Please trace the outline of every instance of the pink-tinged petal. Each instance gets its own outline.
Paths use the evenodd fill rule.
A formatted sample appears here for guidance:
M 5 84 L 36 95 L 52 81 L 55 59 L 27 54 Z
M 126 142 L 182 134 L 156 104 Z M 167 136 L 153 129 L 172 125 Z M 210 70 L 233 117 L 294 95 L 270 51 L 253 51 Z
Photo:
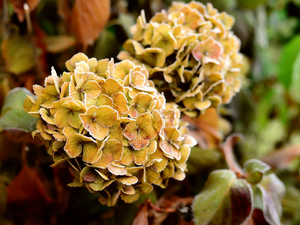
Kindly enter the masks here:
M 143 139 L 150 140 L 154 138 L 157 134 L 158 133 L 154 127 L 153 127 L 151 115 L 147 112 L 147 113 L 142 114 L 137 118 L 136 123 L 139 129 L 139 131 Z
M 99 106 L 101 107 L 92 106 L 87 110 L 85 114 L 81 114 L 80 117 L 83 125 L 86 130 L 95 138 L 99 140 L 101 140 L 106 137 L 109 131 L 109 127 L 113 126 L 113 124 L 117 121 L 118 115 L 117 111 L 107 106 Z
M 149 144 L 150 140 L 146 139 L 144 139 L 140 133 L 138 133 L 135 139 L 131 140 L 128 141 L 128 142 L 135 150 L 139 150 L 143 148 Z
M 132 140 L 136 138 L 137 134 L 138 127 L 137 126 L 135 122 L 130 122 L 126 127 L 123 132 L 123 134 L 128 140 Z
M 108 165 L 107 168 L 111 173 L 118 176 L 124 175 L 128 172 L 127 171 L 123 165 L 122 167 L 116 166 L 112 163 L 113 164 Z
M 159 145 L 162 150 L 168 157 L 172 157 L 173 159 L 173 157 L 178 160 L 181 158 L 181 154 L 179 150 L 177 149 L 170 143 L 166 140 L 162 140 L 162 138 L 159 142 Z

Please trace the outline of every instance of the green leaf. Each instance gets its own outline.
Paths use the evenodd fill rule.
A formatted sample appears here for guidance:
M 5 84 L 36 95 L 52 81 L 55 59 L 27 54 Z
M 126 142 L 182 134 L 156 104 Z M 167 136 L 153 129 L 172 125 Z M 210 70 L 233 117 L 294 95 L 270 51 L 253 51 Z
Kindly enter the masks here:
M 25 88 L 13 88 L 7 95 L 5 99 L 3 107 L 1 112 L 0 123 L 0 129 L 5 130 L 16 129 L 21 130 L 27 132 L 31 132 L 35 130 L 37 119 L 27 114 L 23 108 L 23 103 L 27 95 L 34 97 L 34 96 L 30 91 Z
M 300 81 L 300 50 L 299 48 L 298 54 L 295 60 L 292 68 L 292 72 L 291 85 L 290 90 L 289 90 L 292 97 L 299 103 L 300 101 L 300 93 L 299 89 Z
M 233 171 L 227 170 L 217 170 L 212 172 L 209 176 L 207 181 L 201 193 L 196 196 L 194 200 L 192 205 L 192 209 L 194 214 L 194 218 L 195 224 L 200 225 L 220 225 L 218 224 L 227 225 L 238 225 L 243 223 L 248 217 L 251 213 L 253 208 L 253 197 L 252 190 L 250 186 L 246 181 L 242 179 L 238 179 Z
M 35 66 L 36 62 L 34 58 L 34 52 L 33 45 L 24 38 L 16 34 L 15 34 L 10 37 L 11 38 L 5 39 L 2 43 L 1 48 L 6 67 L 9 72 L 13 73 L 18 75 L 29 70 Z
M 262 180 L 265 173 L 266 172 L 270 169 L 270 166 L 263 162 L 259 160 L 255 159 L 251 159 L 251 160 L 246 161 L 244 165 L 244 170 L 248 173 L 249 177 L 246 178 L 247 181 L 252 184 L 256 184 L 260 182 Z
M 285 45 L 283 49 L 279 60 L 278 69 L 278 80 L 288 89 L 290 86 L 293 79 L 293 72 L 295 63 L 297 60 L 299 54 L 300 48 L 300 35 L 297 35 L 289 42 Z M 298 76 L 299 74 L 299 70 L 297 75 Z
M 298 189 L 291 185 L 288 185 L 286 189 L 286 194 L 282 201 L 282 203 L 284 211 L 290 214 L 296 213 L 300 212 L 300 200 L 299 202 L 300 196 L 300 192 Z
M 262 194 L 263 206 L 263 210 L 264 216 L 267 222 L 273 225 L 279 225 L 281 224 L 280 219 L 282 212 L 282 208 L 281 201 L 285 194 L 285 187 L 284 185 L 278 178 L 275 174 L 271 174 L 269 175 L 264 177 L 260 184 L 256 185 L 260 190 Z
M 107 29 L 103 31 L 102 32 L 100 36 L 97 40 L 96 42 L 96 46 L 94 51 L 93 56 L 100 59 L 113 57 L 118 54 L 119 50 L 120 51 L 118 42 L 116 38 L 116 34 L 110 30 L 108 29 Z
M 135 24 L 135 20 L 133 16 L 130 14 L 120 13 L 119 17 L 118 18 L 118 22 L 122 27 L 126 33 L 126 34 L 128 38 L 132 37 L 131 33 L 130 32 L 130 27 L 134 25 Z
M 222 156 L 219 150 L 213 149 L 206 150 L 198 147 L 193 147 L 192 149 L 191 147 L 191 152 L 189 158 L 187 162 L 188 164 L 189 172 L 193 173 L 194 171 L 195 173 L 199 172 L 199 168 L 203 168 L 216 165 L 220 160 Z
M 242 7 L 243 8 L 252 9 L 258 7 L 259 5 L 264 3 L 268 1 L 266 0 L 238 0 L 238 5 Z

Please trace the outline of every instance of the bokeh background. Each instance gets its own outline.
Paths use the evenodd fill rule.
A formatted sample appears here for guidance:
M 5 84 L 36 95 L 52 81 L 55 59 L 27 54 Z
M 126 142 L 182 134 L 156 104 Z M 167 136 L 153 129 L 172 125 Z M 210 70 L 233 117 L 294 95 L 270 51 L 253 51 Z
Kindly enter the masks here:
M 192 150 L 188 165 L 187 179 L 181 183 L 172 181 L 166 191 L 158 188 L 151 194 L 130 205 L 121 202 L 114 208 L 103 206 L 97 200 L 97 194 L 91 194 L 85 189 L 71 189 L 65 185 L 71 181 L 66 170 L 62 168 L 51 168 L 51 158 L 40 141 L 32 139 L 30 134 L 14 130 L 0 132 L 0 224 L 131 224 L 140 204 L 147 198 L 163 207 L 169 207 L 198 193 L 203 186 L 210 172 L 216 169 L 226 168 L 226 164 L 216 146 L 230 133 L 241 133 L 244 137 L 234 149 L 235 156 L 241 164 L 249 159 L 256 158 L 267 162 L 286 186 L 286 194 L 282 202 L 283 209 L 282 224 L 300 224 L 300 62 L 300 0 L 212 0 L 211 3 L 220 11 L 225 11 L 235 17 L 234 33 L 241 39 L 241 52 L 244 56 L 244 67 L 243 88 L 233 99 L 231 103 L 215 111 L 211 110 L 203 116 L 198 125 L 202 128 L 195 131 L 193 135 L 207 143 Z M 3 107 L 5 97 L 10 90 L 16 87 L 25 87 L 32 92 L 32 84 L 42 84 L 45 77 L 50 75 L 52 65 L 60 75 L 66 69 L 64 63 L 78 52 L 83 52 L 90 57 L 115 59 L 125 40 L 131 37 L 130 30 L 141 10 L 145 10 L 147 21 L 157 12 L 170 6 L 171 0 L 114 0 L 110 1 L 100 0 L 87 1 L 77 0 L 0 0 L 0 107 Z M 193 224 L 182 219 L 180 212 L 171 218 L 168 213 L 156 218 L 156 222 L 160 220 L 167 224 Z M 213 128 L 215 133 L 208 132 Z M 199 1 L 205 3 L 209 1 Z

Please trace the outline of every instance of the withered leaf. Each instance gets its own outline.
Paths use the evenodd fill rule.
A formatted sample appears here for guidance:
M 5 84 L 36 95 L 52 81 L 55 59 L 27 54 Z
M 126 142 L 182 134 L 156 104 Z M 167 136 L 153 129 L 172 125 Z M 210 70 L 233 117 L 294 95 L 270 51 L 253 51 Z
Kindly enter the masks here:
M 137 214 L 134 219 L 133 224 L 134 225 L 146 225 L 150 224 L 148 222 L 148 203 L 146 200 L 145 203 L 142 205 L 141 206 Z
M 15 179 L 11 182 L 7 188 L 7 200 L 8 204 L 19 203 L 25 203 L 29 204 L 33 202 L 37 202 L 52 203 L 53 199 L 49 196 L 44 185 L 37 172 L 34 168 L 31 168 L 24 164 L 20 172 Z
M 271 166 L 271 167 L 281 169 L 287 167 L 290 163 L 292 161 L 298 157 L 300 156 L 300 145 L 290 145 L 283 148 L 273 152 L 273 153 L 268 156 L 265 157 L 262 161 L 263 161 Z
M 88 0 L 90 1 L 82 0 L 76 0 L 72 11 L 71 30 L 75 33 L 77 37 L 79 42 L 83 44 L 84 47 L 93 43 L 105 26 L 108 19 L 110 15 L 110 0 Z
M 225 157 L 225 159 L 228 165 L 229 169 L 237 173 L 237 174 L 244 175 L 245 173 L 239 165 L 235 160 L 234 158 L 233 147 L 235 143 L 241 139 L 242 139 L 243 136 L 239 134 L 231 134 L 231 135 L 227 137 L 223 145 L 221 146 L 220 146 L 222 150 Z
M 279 180 L 275 174 L 271 174 L 269 175 L 264 177 L 264 178 L 257 186 L 260 190 L 262 194 L 263 206 L 263 213 L 265 218 L 268 223 L 273 225 L 277 225 L 281 224 L 280 219 L 282 212 L 282 208 L 281 201 L 285 194 L 285 185 Z

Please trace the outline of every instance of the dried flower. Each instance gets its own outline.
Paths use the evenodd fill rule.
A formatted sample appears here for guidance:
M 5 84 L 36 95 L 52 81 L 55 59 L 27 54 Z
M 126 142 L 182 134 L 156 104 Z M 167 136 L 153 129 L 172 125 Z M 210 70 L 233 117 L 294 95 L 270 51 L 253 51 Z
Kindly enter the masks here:
M 49 153 L 53 158 L 54 162 L 53 166 L 60 164 L 70 164 L 73 172 L 74 179 L 70 186 L 86 186 L 90 192 L 100 192 L 99 202 L 111 206 L 115 204 L 120 197 L 127 203 L 137 200 L 140 194 L 147 194 L 151 192 L 154 184 L 165 188 L 169 178 L 180 180 L 185 178 L 186 162 L 191 148 L 197 142 L 187 134 L 187 124 L 179 120 L 180 112 L 175 103 L 166 103 L 164 96 L 157 92 L 152 81 L 148 81 L 148 73 L 146 69 L 140 66 L 135 66 L 129 59 L 116 64 L 106 59 L 98 61 L 94 58 L 90 59 L 80 52 L 65 63 L 70 72 L 64 72 L 60 78 L 52 68 L 52 75 L 46 78 L 44 87 L 35 84 L 34 89 L 37 99 L 29 97 L 24 101 L 24 108 L 30 115 L 39 118 L 34 135 L 39 135 L 47 144 Z
M 234 18 L 224 12 L 220 13 L 209 3 L 206 6 L 198 2 L 192 1 L 188 3 L 173 2 L 168 11 L 163 11 L 155 14 L 147 24 L 144 12 L 138 17 L 136 25 L 133 26 L 131 30 L 133 38 L 126 41 L 123 46 L 125 50 L 119 53 L 118 58 L 123 60 L 129 59 L 137 65 L 144 64 L 150 75 L 150 79 L 154 81 L 159 91 L 163 91 L 167 97 L 168 101 L 174 101 L 180 105 L 180 109 L 187 115 L 191 117 L 197 116 L 201 112 L 210 107 L 215 107 L 219 105 L 228 103 L 235 94 L 239 90 L 241 85 L 240 76 L 240 70 L 242 66 L 242 56 L 239 52 L 240 46 L 240 40 L 230 31 L 234 23 Z

